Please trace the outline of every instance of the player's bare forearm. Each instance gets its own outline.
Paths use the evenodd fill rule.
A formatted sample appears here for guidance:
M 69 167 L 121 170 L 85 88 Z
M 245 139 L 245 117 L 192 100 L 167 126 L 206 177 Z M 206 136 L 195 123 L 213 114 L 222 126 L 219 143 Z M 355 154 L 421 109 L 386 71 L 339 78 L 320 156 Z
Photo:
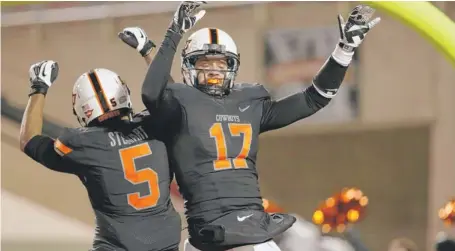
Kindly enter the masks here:
M 145 61 L 147 66 L 149 66 L 152 62 L 154 58 L 155 54 L 155 50 L 152 50 L 150 53 L 143 57 Z
M 182 37 L 180 34 L 168 30 L 161 46 L 157 53 L 153 59 L 149 67 L 144 81 L 142 87 L 142 99 L 145 106 L 146 106 L 150 113 L 154 113 L 155 110 L 159 108 L 160 103 L 162 103 L 164 96 L 163 94 L 169 80 L 173 59 L 176 52 L 177 47 Z
M 43 117 L 43 112 L 45 101 L 45 96 L 42 94 L 35 94 L 30 97 L 24 113 L 21 124 L 20 133 L 20 149 L 23 151 L 29 140 L 33 138 L 33 137 L 42 133 Z

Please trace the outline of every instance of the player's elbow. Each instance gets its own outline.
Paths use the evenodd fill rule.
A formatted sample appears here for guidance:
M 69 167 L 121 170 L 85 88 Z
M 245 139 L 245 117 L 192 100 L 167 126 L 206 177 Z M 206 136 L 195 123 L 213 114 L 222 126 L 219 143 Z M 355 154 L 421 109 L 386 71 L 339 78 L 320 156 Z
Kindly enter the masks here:
M 141 96 L 143 104 L 144 104 L 149 111 L 150 112 L 156 109 L 157 108 L 157 104 L 158 102 L 157 98 L 156 98 L 149 94 L 143 92 Z
M 21 130 L 19 140 L 19 147 L 22 152 L 24 152 L 27 145 L 30 141 L 33 138 L 38 135 L 36 132 L 31 132 L 26 130 L 24 131 Z
M 143 84 L 142 86 L 141 93 L 142 100 L 144 104 L 148 103 L 152 103 L 158 99 L 159 95 L 158 90 L 151 85 L 147 84 L 148 81 L 146 80 Z
M 29 141 L 29 139 L 26 139 L 21 137 L 19 141 L 19 147 L 22 152 L 26 151 L 25 150 L 25 148 Z
M 27 135 L 27 132 L 23 130 L 23 127 L 21 127 L 19 138 L 19 147 L 22 152 L 24 152 L 25 147 L 30 139 Z
M 321 93 L 317 90 L 315 85 L 311 86 L 305 90 L 304 95 L 305 95 L 305 99 L 308 104 L 314 112 L 316 112 L 320 110 L 329 104 L 332 99 L 328 97 L 321 95 Z
M 320 111 L 320 110 L 328 105 L 332 100 L 333 99 L 327 98 L 319 98 L 321 99 L 316 99 L 312 101 L 314 102 L 313 106 L 313 108 L 314 106 L 316 111 Z

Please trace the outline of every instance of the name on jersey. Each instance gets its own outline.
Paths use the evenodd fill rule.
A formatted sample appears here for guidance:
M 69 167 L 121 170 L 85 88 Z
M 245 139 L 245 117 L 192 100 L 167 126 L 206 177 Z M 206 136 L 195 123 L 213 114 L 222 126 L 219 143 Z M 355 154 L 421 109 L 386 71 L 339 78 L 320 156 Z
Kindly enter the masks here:
M 127 135 L 122 134 L 124 133 L 118 132 L 109 132 L 108 135 L 110 139 L 110 144 L 112 147 L 128 145 L 142 141 L 148 139 L 149 137 L 145 131 L 141 126 L 136 127 L 138 128 L 133 129 L 131 133 Z
M 238 115 L 221 115 L 217 114 L 216 117 L 216 121 L 219 122 L 240 122 L 240 119 Z

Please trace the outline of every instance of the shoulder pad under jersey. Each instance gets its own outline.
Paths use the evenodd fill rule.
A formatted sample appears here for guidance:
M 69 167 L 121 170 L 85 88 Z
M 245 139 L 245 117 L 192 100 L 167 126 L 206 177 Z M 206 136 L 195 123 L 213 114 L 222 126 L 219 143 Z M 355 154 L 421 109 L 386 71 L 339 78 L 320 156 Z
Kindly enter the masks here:
M 152 125 L 154 120 L 152 118 L 149 111 L 146 109 L 142 111 L 133 115 L 132 123 L 140 123 L 144 125 L 145 127 L 145 128 L 149 129 L 148 127 Z
M 171 92 L 172 96 L 176 98 L 181 101 L 186 100 L 192 100 L 199 97 L 199 95 L 207 95 L 202 92 L 196 88 L 183 83 L 175 83 L 167 86 L 166 89 L 167 91 Z
M 166 86 L 167 91 L 168 90 L 177 91 L 190 89 L 194 89 L 193 87 L 186 85 L 188 84 L 180 83 L 172 83 L 174 84 L 170 84 Z
M 262 85 L 257 83 L 243 83 L 239 84 L 235 84 L 231 92 L 231 94 L 235 95 L 239 95 L 243 96 L 243 99 L 263 99 L 270 98 L 270 94 L 268 90 Z
M 62 133 L 60 135 L 54 142 L 54 148 L 57 153 L 62 156 L 70 154 L 74 150 L 82 148 L 88 144 L 88 142 L 93 142 L 93 135 L 87 135 L 96 132 L 103 131 L 104 129 L 100 127 L 81 127 L 77 128 L 64 128 Z
M 253 87 L 262 86 L 261 84 L 257 83 L 235 83 L 234 87 L 233 88 L 234 90 L 239 89 Z
M 136 121 L 136 119 L 146 118 L 146 117 L 150 116 L 150 114 L 148 110 L 146 109 L 142 111 L 133 115 L 133 121 Z

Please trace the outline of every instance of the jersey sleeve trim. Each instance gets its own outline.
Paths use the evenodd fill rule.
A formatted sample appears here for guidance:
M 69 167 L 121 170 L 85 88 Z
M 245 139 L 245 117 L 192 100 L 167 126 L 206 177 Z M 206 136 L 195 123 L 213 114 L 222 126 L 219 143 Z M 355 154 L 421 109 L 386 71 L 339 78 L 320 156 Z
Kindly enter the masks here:
M 69 154 L 74 150 L 64 144 L 58 139 L 56 141 L 55 139 L 54 147 L 55 151 L 61 156 L 64 156 Z

